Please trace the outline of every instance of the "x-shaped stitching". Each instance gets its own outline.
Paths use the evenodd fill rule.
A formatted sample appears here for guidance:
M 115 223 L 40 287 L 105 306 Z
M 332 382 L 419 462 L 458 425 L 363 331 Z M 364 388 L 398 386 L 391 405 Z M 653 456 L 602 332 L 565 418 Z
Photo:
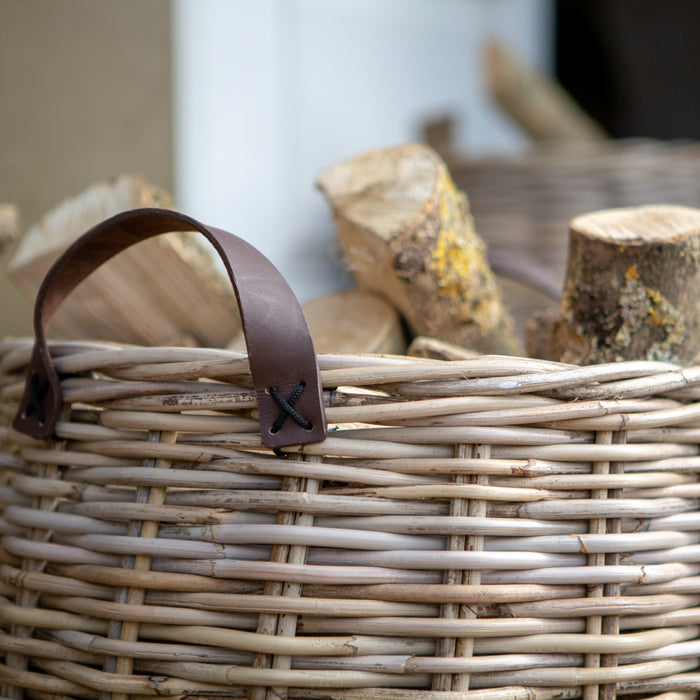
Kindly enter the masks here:
M 312 429 L 312 424 L 293 408 L 295 404 L 303 392 L 306 386 L 306 382 L 300 382 L 290 395 L 288 399 L 285 399 L 274 386 L 269 388 L 269 393 L 278 404 L 281 409 L 271 428 L 273 434 L 278 432 L 281 428 L 288 415 L 291 416 L 298 425 L 308 430 Z

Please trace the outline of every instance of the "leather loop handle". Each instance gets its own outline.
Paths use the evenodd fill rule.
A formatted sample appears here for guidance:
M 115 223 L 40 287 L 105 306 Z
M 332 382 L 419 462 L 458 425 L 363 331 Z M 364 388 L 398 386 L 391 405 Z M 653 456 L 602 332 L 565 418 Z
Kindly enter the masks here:
M 235 291 L 239 306 L 258 406 L 262 442 L 270 448 L 321 441 L 327 435 L 321 384 L 313 342 L 300 305 L 289 286 L 272 263 L 248 243 L 230 233 L 207 226 L 178 212 L 155 208 L 133 210 L 121 213 L 95 226 L 73 243 L 52 266 L 42 283 L 35 302 L 34 315 L 35 342 L 24 393 L 13 425 L 17 430 L 41 439 L 52 438 L 62 404 L 60 381 L 50 355 L 46 339 L 48 325 L 63 299 L 84 279 L 99 266 L 125 248 L 154 236 L 173 231 L 198 231 L 211 243 L 221 258 Z M 154 274 L 167 274 L 167 270 L 154 270 Z

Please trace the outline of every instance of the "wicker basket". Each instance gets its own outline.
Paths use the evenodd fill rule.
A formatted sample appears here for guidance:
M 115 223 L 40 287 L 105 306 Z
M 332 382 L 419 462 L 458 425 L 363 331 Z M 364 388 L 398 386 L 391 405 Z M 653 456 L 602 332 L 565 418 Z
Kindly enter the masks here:
M 318 356 L 322 392 L 314 392 L 315 368 L 307 369 L 306 329 L 277 274 L 244 251 L 245 262 L 228 266 L 238 288 L 250 355 L 211 349 L 126 347 L 100 343 L 64 342 L 49 345 L 60 386 L 42 342 L 44 327 L 66 289 L 89 271 L 83 263 L 49 274 L 37 303 L 37 341 L 5 339 L 0 346 L 0 463 L 4 468 L 0 600 L 3 698 L 278 698 L 467 700 L 583 698 L 691 699 L 699 697 L 700 617 L 700 370 L 644 361 L 581 368 L 528 359 L 488 356 L 456 363 L 387 356 Z M 202 231 L 223 251 L 227 236 L 173 213 L 124 214 L 85 235 L 64 260 L 94 260 L 107 229 L 122 236 L 100 258 L 145 235 L 186 227 Z M 323 440 L 323 411 L 314 405 L 321 396 L 330 433 Z M 45 441 L 9 427 L 12 421 L 23 431 L 54 435 Z M 294 376 L 267 378 L 280 367 Z
M 524 253 L 548 267 L 557 281 L 562 281 L 566 261 L 568 221 L 577 216 L 602 209 L 660 203 L 700 206 L 700 143 L 689 141 L 658 141 L 646 139 L 630 139 L 589 143 L 540 147 L 517 156 L 507 156 L 469 161 L 450 161 L 450 170 L 457 185 L 467 192 L 479 233 L 494 251 Z

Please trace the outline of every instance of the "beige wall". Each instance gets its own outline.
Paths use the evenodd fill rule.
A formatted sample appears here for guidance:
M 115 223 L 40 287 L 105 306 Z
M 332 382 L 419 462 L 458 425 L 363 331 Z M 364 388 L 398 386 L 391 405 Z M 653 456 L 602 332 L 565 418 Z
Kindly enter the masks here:
M 128 172 L 139 173 L 152 183 L 173 191 L 170 47 L 170 0 L 0 0 L 0 201 L 18 205 L 23 230 L 40 219 L 45 212 L 66 197 L 79 193 L 93 182 Z M 10 253 L 0 257 L 0 336 L 30 333 L 31 304 L 16 292 L 3 273 Z

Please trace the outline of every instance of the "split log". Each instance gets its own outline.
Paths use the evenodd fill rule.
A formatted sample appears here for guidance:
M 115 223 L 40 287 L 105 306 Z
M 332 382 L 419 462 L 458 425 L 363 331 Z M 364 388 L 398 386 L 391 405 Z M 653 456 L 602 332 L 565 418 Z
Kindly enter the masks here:
M 376 295 L 358 290 L 348 290 L 306 301 L 302 306 L 317 353 L 358 353 L 403 354 L 406 348 L 406 343 L 400 317 L 395 308 L 384 299 Z M 245 342 L 242 332 L 229 344 L 228 348 L 245 352 Z
M 587 364 L 636 359 L 667 361 L 685 364 L 696 362 L 700 351 L 700 209 L 667 205 L 646 206 L 606 210 L 578 217 L 571 222 L 568 267 L 559 315 L 543 314 L 532 320 L 527 329 L 528 351 L 534 356 L 578 364 Z
M 449 360 L 463 360 L 472 359 L 479 356 L 479 353 L 469 349 L 433 338 L 418 336 L 412 341 L 407 350 L 406 354 L 410 356 L 430 359 Z
M 18 233 L 19 223 L 19 217 L 17 207 L 11 204 L 0 204 L 0 254 L 9 243 L 15 240 Z
M 536 71 L 525 66 L 500 43 L 492 42 L 486 48 L 486 68 L 489 91 L 499 105 L 533 140 L 541 142 L 593 142 L 605 139 L 606 135 L 600 126 L 582 110 L 569 94 L 556 82 Z
M 222 347 L 241 326 L 234 293 L 209 243 L 198 234 L 177 232 L 149 239 L 109 260 L 70 294 L 57 313 L 51 329 L 67 339 L 95 338 L 145 345 L 198 345 Z M 41 282 L 52 263 L 67 246 L 92 226 L 121 211 L 143 207 L 173 207 L 170 195 L 149 185 L 140 177 L 124 175 L 112 181 L 95 184 L 84 192 L 60 204 L 22 236 L 7 271 L 15 286 L 33 300 Z
M 444 163 L 435 151 L 422 144 L 412 144 L 368 153 L 330 167 L 320 175 L 317 185 L 330 203 L 337 225 L 337 236 L 344 260 L 360 288 L 382 295 L 400 311 L 414 335 L 433 337 L 485 353 L 518 354 L 522 352 L 511 318 L 503 303 L 500 289 L 487 261 L 485 244 L 476 233 L 465 195 L 457 190 Z

